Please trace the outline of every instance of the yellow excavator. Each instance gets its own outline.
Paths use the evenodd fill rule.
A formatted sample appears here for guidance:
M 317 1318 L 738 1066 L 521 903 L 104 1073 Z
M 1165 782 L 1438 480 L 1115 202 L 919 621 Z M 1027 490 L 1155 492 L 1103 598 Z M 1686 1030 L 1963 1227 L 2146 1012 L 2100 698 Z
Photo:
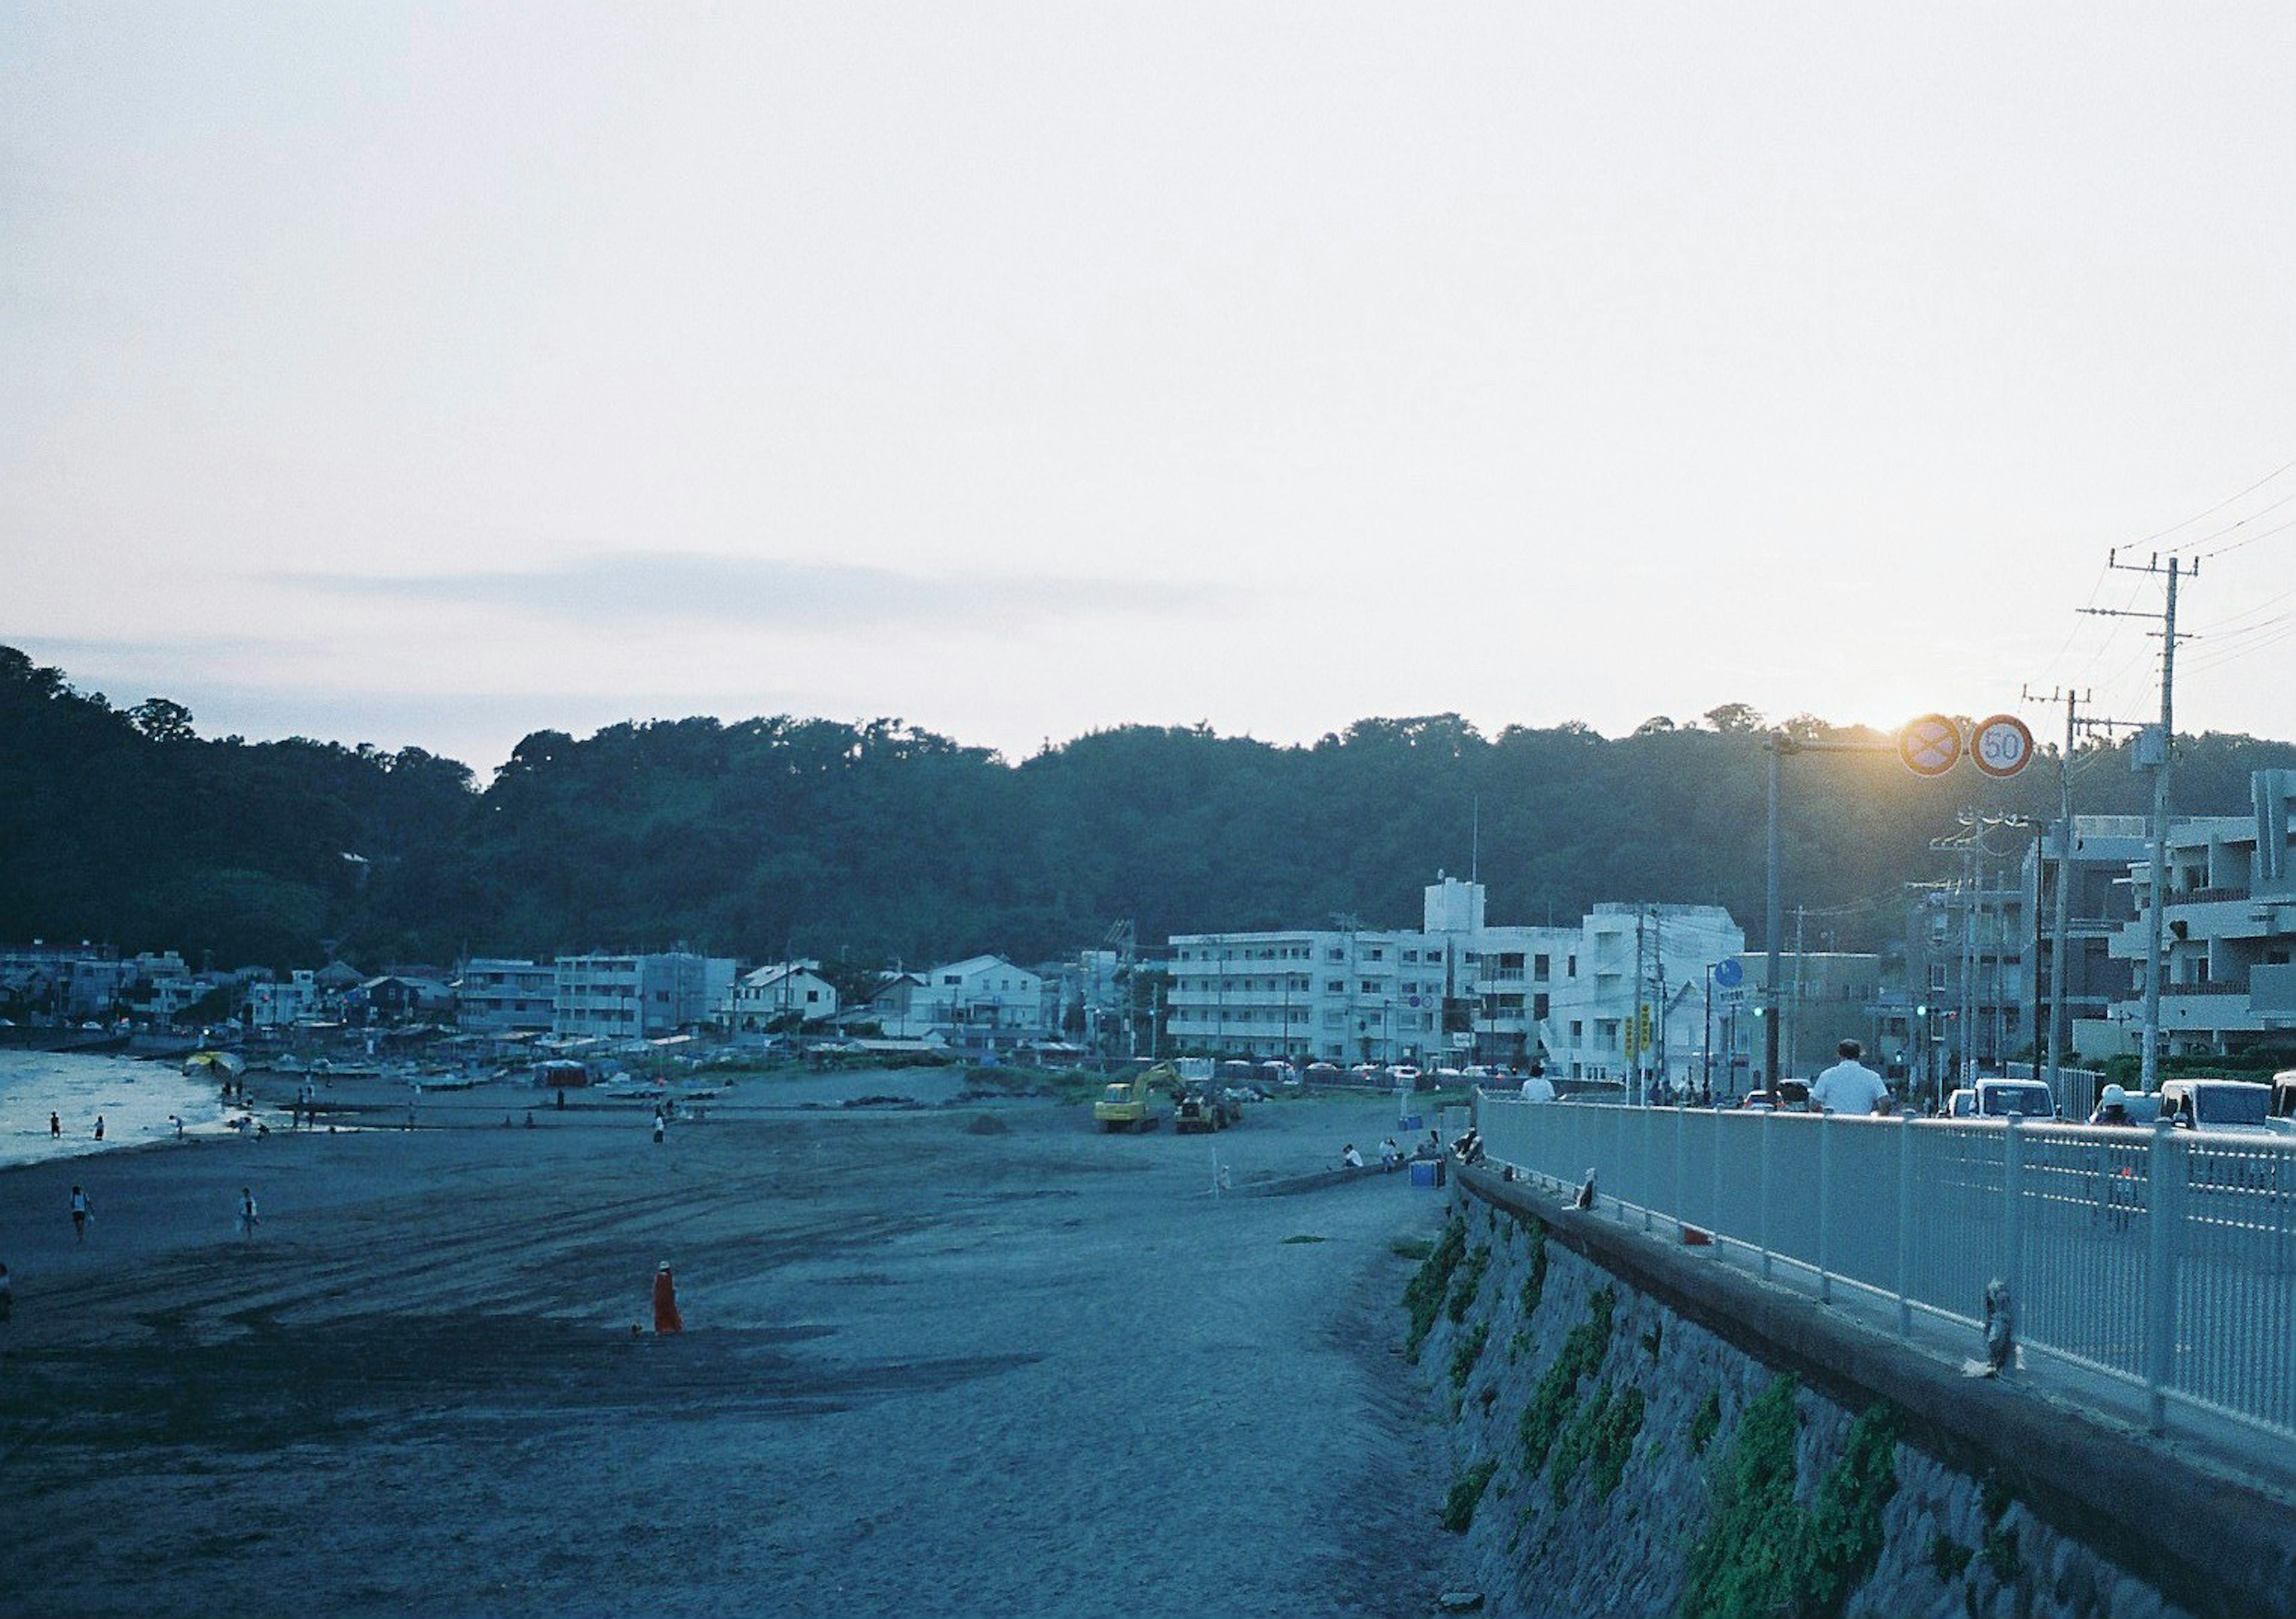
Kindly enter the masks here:
M 1154 1130 L 1161 1121 L 1153 1103 L 1158 1090 L 1170 1092 L 1179 1087 L 1179 1076 L 1169 1063 L 1158 1063 L 1144 1068 L 1128 1078 L 1113 1081 L 1106 1085 L 1103 1098 L 1094 1105 L 1094 1116 L 1105 1133 Z

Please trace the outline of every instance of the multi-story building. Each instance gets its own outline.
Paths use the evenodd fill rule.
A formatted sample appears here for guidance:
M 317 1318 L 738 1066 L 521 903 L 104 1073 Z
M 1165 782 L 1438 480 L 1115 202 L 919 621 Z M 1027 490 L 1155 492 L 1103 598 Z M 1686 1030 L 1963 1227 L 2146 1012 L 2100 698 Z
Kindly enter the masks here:
M 680 952 L 652 954 L 592 954 L 562 957 L 555 962 L 553 1029 L 558 1035 L 652 1039 L 700 1024 L 709 1013 L 707 963 L 701 955 Z
M 1376 1063 L 1522 1063 L 1539 1059 L 1567 1076 L 1616 1079 L 1631 1071 L 1694 1077 L 1701 1050 L 1698 1008 L 1688 997 L 1711 963 L 1742 949 L 1742 934 L 1718 907 L 1600 905 L 1575 928 L 1489 926 L 1482 885 L 1441 876 L 1426 891 L 1419 930 L 1312 929 L 1173 936 L 1169 1034 L 1177 1046 L 1241 1056 Z M 1653 1033 L 1647 1049 L 1639 1041 L 1638 1010 L 1652 1007 Z
M 520 959 L 476 958 L 464 961 L 457 984 L 457 1021 L 464 1031 L 495 1034 L 549 1031 L 554 1024 L 557 977 L 556 964 Z
M 2127 1049 L 2125 1034 L 2111 1016 L 2112 1005 L 2126 995 L 2130 969 L 2112 956 L 2111 943 L 2122 930 L 2130 907 L 2129 874 L 2132 864 L 2149 860 L 2148 819 L 2139 815 L 2076 815 L 2069 846 L 2060 851 L 2061 823 L 2054 823 L 2027 850 L 2020 880 L 2022 904 L 2038 908 L 2026 912 L 2038 924 L 2026 929 L 2028 945 L 2044 966 L 2038 975 L 2028 962 L 2023 983 L 2040 985 L 2052 1004 L 2062 992 L 2068 1061 L 2101 1058 Z M 2059 889 L 2062 888 L 2066 915 L 2066 947 L 2062 962 L 2058 961 L 2054 940 Z M 2042 1016 L 2045 1029 L 2051 1007 L 2045 1005 Z
M 321 1006 L 321 993 L 314 969 L 294 969 L 285 981 L 260 980 L 250 984 L 249 991 L 249 1018 L 253 1027 L 268 1033 L 318 1018 Z
M 2292 810 L 2296 810 L 2296 770 L 2254 772 L 2251 815 L 2171 821 L 2167 843 L 2160 1020 L 2165 1053 L 2221 1054 L 2261 1044 L 2285 1045 L 2296 1037 L 2296 844 L 2292 844 Z M 2108 1013 L 2123 1037 L 2118 1050 L 2133 1050 L 2142 1027 L 2144 963 L 2153 896 L 2150 852 L 2127 869 L 2133 915 L 2110 940 L 2110 954 L 2128 969 L 2126 985 Z

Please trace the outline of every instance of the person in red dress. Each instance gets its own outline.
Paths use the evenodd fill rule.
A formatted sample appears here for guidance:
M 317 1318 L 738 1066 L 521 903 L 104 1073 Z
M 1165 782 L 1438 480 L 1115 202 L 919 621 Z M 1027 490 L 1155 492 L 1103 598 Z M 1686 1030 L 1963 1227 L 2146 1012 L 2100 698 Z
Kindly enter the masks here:
M 652 1296 L 655 1329 L 658 1334 L 675 1334 L 682 1331 L 683 1321 L 676 1302 L 674 1280 L 669 1263 L 665 1260 L 659 1264 L 654 1279 Z

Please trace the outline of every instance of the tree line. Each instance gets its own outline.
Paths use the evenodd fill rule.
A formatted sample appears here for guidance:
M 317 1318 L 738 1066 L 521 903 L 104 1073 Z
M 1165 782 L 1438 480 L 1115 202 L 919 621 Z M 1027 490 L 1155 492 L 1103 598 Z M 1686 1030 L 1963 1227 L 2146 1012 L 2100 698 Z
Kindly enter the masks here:
M 1618 740 L 1576 724 L 1484 733 L 1456 715 L 1365 719 L 1308 745 L 1281 746 L 1196 727 L 1122 726 L 1085 735 L 1017 763 L 891 719 L 857 724 L 786 716 L 625 723 L 581 739 L 554 730 L 529 734 L 483 786 L 467 765 L 424 752 L 311 740 L 202 739 L 182 705 L 157 697 L 124 708 L 0 646 L 0 938 L 108 941 L 127 951 L 176 947 L 195 964 L 306 964 L 332 953 L 367 964 L 677 945 L 759 961 L 796 954 L 912 966 L 987 950 L 1035 961 L 1097 944 L 1125 921 L 1151 946 L 1173 933 L 1326 926 L 1417 927 L 1422 887 L 1441 869 L 1486 883 L 1491 922 L 1570 922 L 1599 900 L 1722 904 L 1762 943 L 1766 720 L 1734 703 L 1685 724 L 1658 717 Z M 1964 808 L 2046 820 L 2057 808 L 2056 755 L 2053 749 L 2015 779 L 1916 778 L 1888 753 L 1791 752 L 1781 762 L 1784 889 L 1811 948 L 1882 949 L 1903 932 L 1903 885 L 1957 871 L 1930 847 Z M 2179 742 L 2178 813 L 2245 814 L 2251 769 L 2296 764 L 2296 744 L 2212 732 Z M 2118 747 L 2099 742 L 2075 756 L 2079 812 L 2144 814 L 2151 789 Z M 1801 740 L 1888 740 L 1797 715 L 1783 729 Z

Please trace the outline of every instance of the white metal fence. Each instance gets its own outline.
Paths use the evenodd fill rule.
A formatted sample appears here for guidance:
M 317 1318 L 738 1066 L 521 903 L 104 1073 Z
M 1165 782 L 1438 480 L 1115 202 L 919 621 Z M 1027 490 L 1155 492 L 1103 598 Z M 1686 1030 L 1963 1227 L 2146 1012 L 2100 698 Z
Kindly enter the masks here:
M 2296 1142 L 2085 1125 L 1878 1118 L 1526 1101 L 1479 1092 L 1476 1116 L 1488 1158 L 1569 1185 L 1595 1170 L 1602 1207 L 1629 1222 L 1690 1225 L 1741 1251 L 1767 1278 L 1784 1267 L 1828 1298 L 1845 1287 L 1894 1303 L 1899 1332 L 1910 1334 L 1916 1312 L 1980 1326 L 1988 1280 L 2008 1280 L 2016 1300 L 2019 1339 L 2030 1352 L 2056 1356 L 2143 1389 L 2157 1430 L 2172 1403 L 2187 1403 L 2286 1435 L 2296 1435 Z

